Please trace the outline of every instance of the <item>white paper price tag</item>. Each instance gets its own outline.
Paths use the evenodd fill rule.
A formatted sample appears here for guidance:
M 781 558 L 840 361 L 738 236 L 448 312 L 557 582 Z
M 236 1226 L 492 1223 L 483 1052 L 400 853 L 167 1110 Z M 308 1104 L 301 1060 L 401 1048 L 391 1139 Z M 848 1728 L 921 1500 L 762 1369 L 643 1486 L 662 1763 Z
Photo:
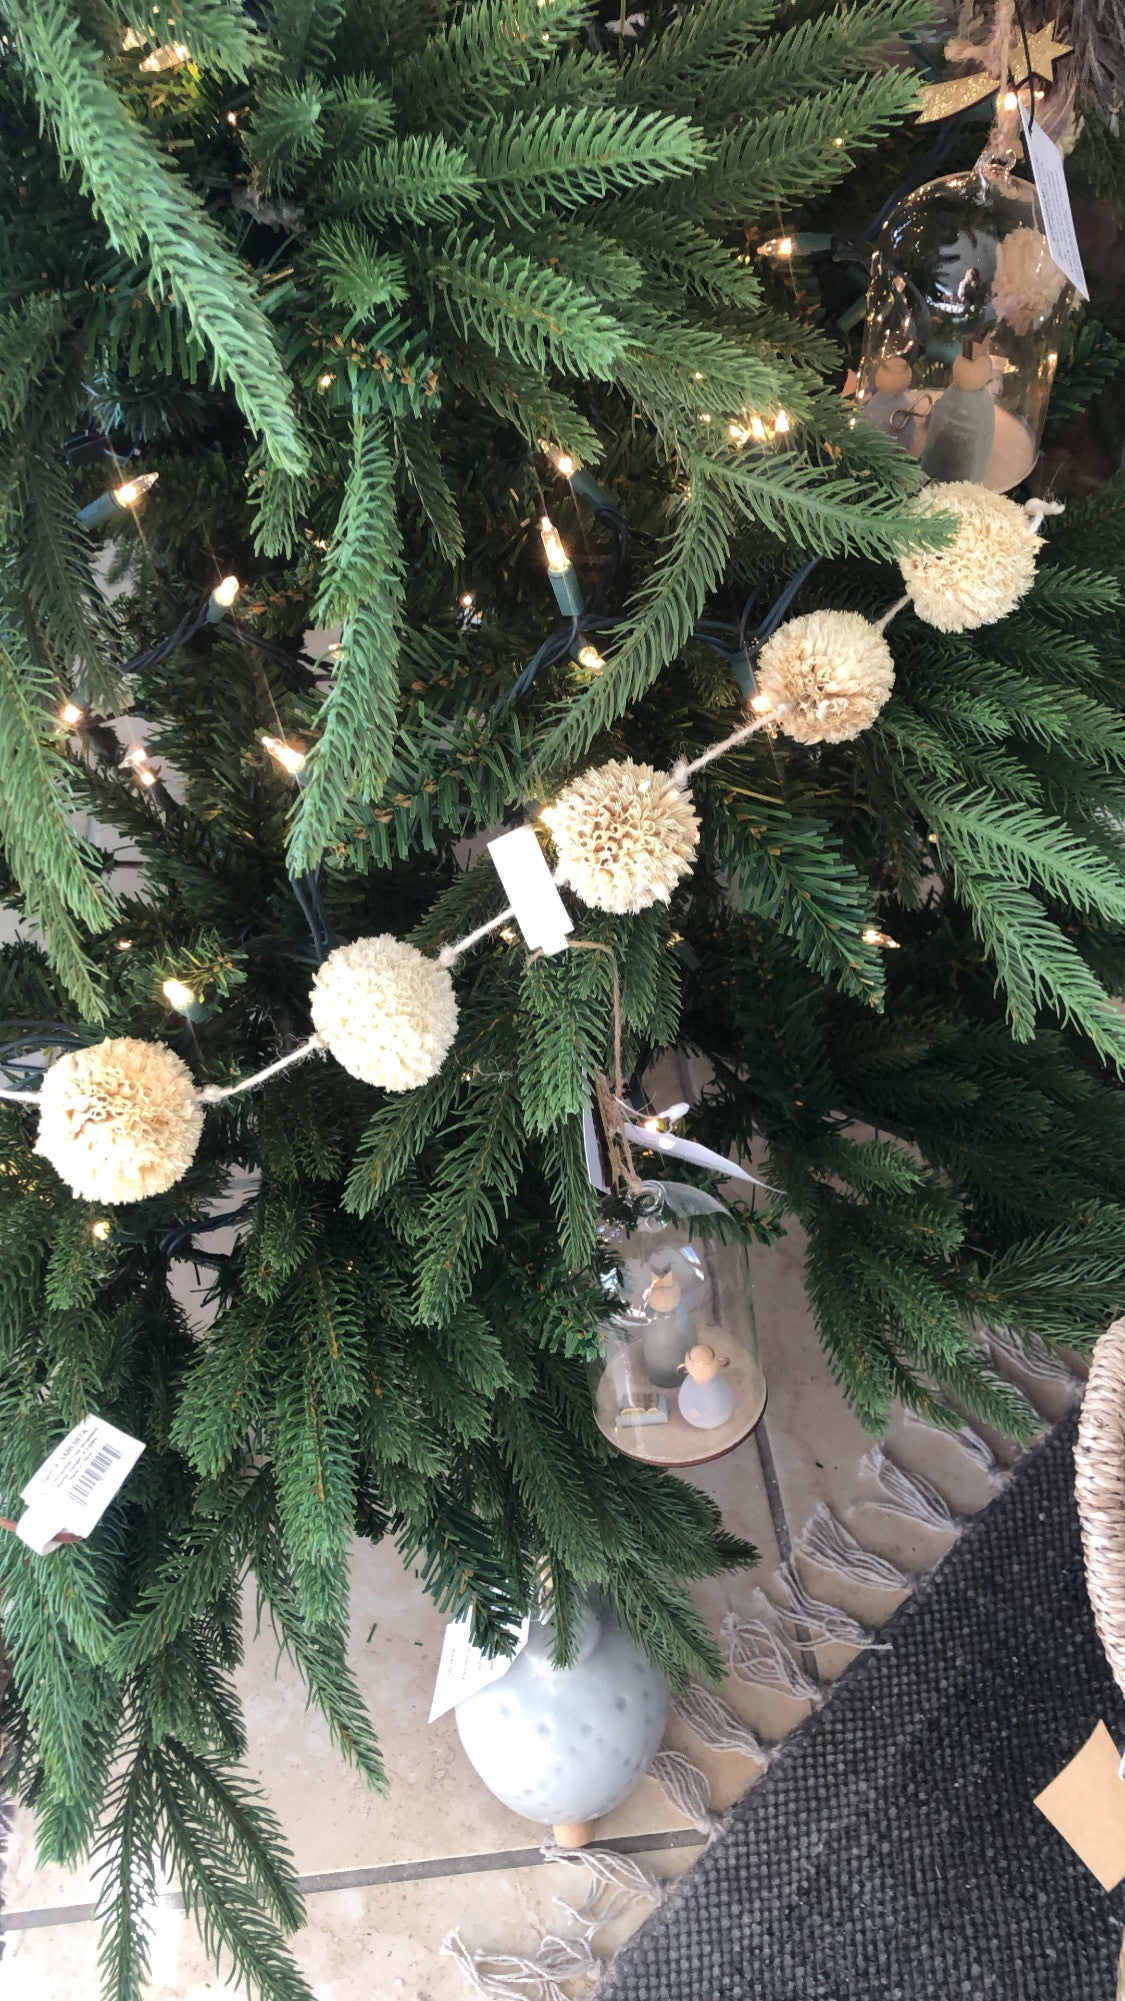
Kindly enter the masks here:
M 145 1448 L 142 1443 L 97 1416 L 90 1415 L 64 1438 L 21 1491 L 27 1510 L 17 1523 L 17 1534 L 35 1553 L 44 1554 L 63 1533 L 83 1538 L 91 1532 Z
M 531 1619 L 525 1618 L 517 1632 L 515 1652 L 510 1656 L 489 1658 L 473 1645 L 470 1636 L 470 1614 L 447 1625 L 429 1719 L 431 1723 L 471 1695 L 504 1677 L 527 1642 Z
M 1084 299 L 1089 298 L 1066 182 L 1064 160 L 1057 146 L 1039 124 L 1029 125 L 1027 108 L 1021 100 L 1020 111 L 1029 159 L 1036 186 L 1048 249 L 1055 264 L 1074 285 Z
M 530 950 L 542 950 L 547 957 L 565 949 L 573 923 L 559 894 L 533 828 L 525 825 L 488 842 L 489 851 L 526 943 Z

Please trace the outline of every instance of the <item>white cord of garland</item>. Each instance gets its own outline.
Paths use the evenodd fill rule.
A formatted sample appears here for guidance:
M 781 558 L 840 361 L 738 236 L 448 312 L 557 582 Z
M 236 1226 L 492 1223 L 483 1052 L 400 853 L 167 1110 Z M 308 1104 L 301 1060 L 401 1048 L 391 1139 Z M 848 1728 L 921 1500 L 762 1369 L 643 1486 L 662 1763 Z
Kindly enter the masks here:
M 908 593 L 896 600 L 880 620 L 874 622 L 876 628 L 881 634 L 900 611 L 908 606 L 911 601 Z
M 677 1718 L 696 1734 L 708 1749 L 747 1756 L 765 1764 L 769 1755 L 751 1728 L 741 1719 L 730 1705 L 714 1691 L 698 1683 L 692 1683 L 686 1694 L 673 1701 L 672 1708 Z
M 509 906 L 500 912 L 496 917 L 481 925 L 464 937 L 442 948 L 438 955 L 438 964 L 447 969 L 451 968 L 463 954 L 514 918 L 515 910 Z
M 913 1586 L 914 1578 L 889 1560 L 866 1549 L 837 1518 L 827 1504 L 821 1502 L 796 1540 L 795 1547 L 798 1553 L 823 1568 L 854 1582 L 882 1591 L 906 1592 Z
M 789 1640 L 814 1647 L 829 1644 L 840 1644 L 858 1650 L 885 1650 L 888 1643 L 876 1642 L 871 1631 L 848 1612 L 810 1593 L 801 1578 L 794 1562 L 791 1558 L 778 1569 L 774 1581 L 784 1597 L 784 1605 L 775 1607 L 775 1615 Z
M 201 1103 L 210 1105 L 219 1103 L 256 1088 L 269 1079 L 325 1047 L 320 1034 L 315 1034 L 304 1043 L 256 1073 L 229 1086 L 211 1084 L 201 1087 L 197 1095 Z
M 2 1088 L 0 1092 L 0 1100 L 26 1105 L 37 1105 L 40 1101 L 40 1093 L 36 1091 L 22 1091 L 14 1089 Z
M 692 761 L 678 760 L 672 769 L 671 776 L 677 784 L 684 787 L 690 777 L 723 755 L 729 750 L 763 730 L 777 724 L 788 711 L 789 704 L 770 710 L 728 735 Z
M 654 1757 L 648 1769 L 648 1775 L 654 1779 L 676 1810 L 710 1840 L 721 1823 L 712 1810 L 710 1784 L 705 1774 L 681 1752 L 661 1750 Z
M 860 1468 L 874 1475 L 886 1498 L 879 1500 L 859 1499 L 853 1506 L 882 1511 L 938 1530 L 957 1532 L 957 1521 L 948 1503 L 937 1488 L 922 1476 L 908 1471 L 890 1457 L 881 1443 L 875 1443 L 861 1459 Z
M 763 1619 L 746 1617 L 733 1610 L 724 1615 L 720 1629 L 720 1640 L 731 1672 L 740 1680 L 751 1685 L 776 1688 L 798 1700 L 818 1701 L 822 1694 L 820 1687 L 805 1673 L 775 1629 Z

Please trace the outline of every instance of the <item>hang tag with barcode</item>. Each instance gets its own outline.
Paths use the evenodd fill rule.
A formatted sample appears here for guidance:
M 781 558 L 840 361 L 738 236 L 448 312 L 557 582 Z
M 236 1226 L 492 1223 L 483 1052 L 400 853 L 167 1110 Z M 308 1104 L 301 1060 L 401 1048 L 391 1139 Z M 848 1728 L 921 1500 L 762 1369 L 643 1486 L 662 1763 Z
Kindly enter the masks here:
M 530 1619 L 525 1617 L 516 1634 L 516 1645 L 513 1655 L 488 1657 L 473 1644 L 470 1636 L 471 1615 L 467 1614 L 447 1625 L 429 1719 L 432 1723 L 463 1700 L 489 1686 L 506 1674 L 526 1644 L 530 1629 Z
M 63 1534 L 83 1538 L 92 1531 L 145 1448 L 143 1443 L 96 1416 L 90 1415 L 60 1442 L 21 1491 L 27 1510 L 17 1523 L 17 1535 L 37 1554 L 46 1554 Z
M 527 946 L 549 956 L 565 949 L 573 924 L 559 893 L 533 828 L 525 825 L 488 842 L 489 851 Z
M 1038 123 L 1030 125 L 1026 106 L 1021 99 L 1020 110 L 1028 156 L 1035 182 L 1047 245 L 1052 260 L 1087 301 L 1089 295 L 1077 239 L 1067 184 L 1063 157 L 1055 143 Z

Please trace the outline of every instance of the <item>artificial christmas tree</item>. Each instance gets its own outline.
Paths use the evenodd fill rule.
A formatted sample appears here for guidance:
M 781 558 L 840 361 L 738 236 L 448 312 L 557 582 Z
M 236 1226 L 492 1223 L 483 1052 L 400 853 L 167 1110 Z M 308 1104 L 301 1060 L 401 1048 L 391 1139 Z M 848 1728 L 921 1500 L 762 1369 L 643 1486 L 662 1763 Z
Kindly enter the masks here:
M 130 1039 L 182 1058 L 207 1108 L 170 1181 L 69 1192 L 18 1105 L 0 1109 L 4 1511 L 67 1429 L 96 1411 L 146 1448 L 93 1538 L 40 1556 L 0 1538 L 9 1779 L 38 1809 L 45 1856 L 102 1855 L 106 1993 L 139 1994 L 157 1861 L 178 1875 L 210 1940 L 257 1993 L 305 1994 L 280 1938 L 300 1909 L 277 1829 L 240 1774 L 240 1583 L 249 1576 L 347 1758 L 377 1786 L 381 1760 L 345 1659 L 349 1539 L 391 1536 L 444 1610 L 472 1609 L 475 1638 L 502 1647 L 549 1577 L 559 1657 L 570 1656 L 593 1587 L 674 1684 L 719 1664 L 685 1582 L 752 1559 L 690 1486 L 618 1456 L 599 1433 L 585 1380 L 603 1302 L 581 1119 L 618 1054 L 636 1095 L 652 1053 L 685 1036 L 715 1068 L 703 1136 L 770 1143 L 770 1176 L 811 1231 L 811 1297 L 847 1393 L 877 1423 L 894 1393 L 953 1421 L 958 1403 L 1018 1427 L 1022 1415 L 982 1362 L 973 1320 L 1084 1337 L 1116 1296 L 1124 1234 L 1115 1090 L 1125 869 L 1110 812 L 1125 733 L 1102 639 L 1117 615 L 1115 503 L 1062 525 L 1016 618 L 966 639 L 899 612 L 884 652 L 864 646 L 859 729 L 790 732 L 792 661 L 747 722 L 756 641 L 815 612 L 884 620 L 905 559 L 951 547 L 956 520 L 912 509 L 922 474 L 821 381 L 837 350 L 770 292 L 754 243 L 835 184 L 914 102 L 915 80 L 878 57 L 922 16 L 910 0 L 778 23 L 757 0 L 656 7 L 636 39 L 604 33 L 584 0 L 480 0 L 464 8 L 286 0 L 260 19 L 227 0 L 189 0 L 170 21 L 132 5 L 4 0 L 0 507 L 0 830 L 7 900 L 46 936 L 0 957 L 8 1088 L 36 1090 L 43 1061 Z M 555 800 L 573 949 L 529 956 L 488 855 L 469 864 L 464 842 Z M 611 761 L 669 776 L 676 836 L 657 852 L 637 807 L 628 888 L 571 822 L 575 785 Z M 193 1328 L 172 1285 L 181 1263 L 214 1269 L 213 1319 Z M 377 1011 L 416 992 L 406 946 L 424 958 L 430 1013 L 399 1038 Z M 848 699 L 821 658 L 800 712 Z M 900 1137 L 855 1142 L 849 1117 Z M 768 1240 L 777 1208 L 739 1221 Z

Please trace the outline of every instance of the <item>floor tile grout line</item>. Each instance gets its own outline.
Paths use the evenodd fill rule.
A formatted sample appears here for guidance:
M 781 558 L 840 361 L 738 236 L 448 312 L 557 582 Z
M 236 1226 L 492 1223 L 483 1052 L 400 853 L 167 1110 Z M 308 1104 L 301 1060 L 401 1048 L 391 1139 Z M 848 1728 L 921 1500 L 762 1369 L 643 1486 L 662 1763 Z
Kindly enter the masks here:
M 390 1863 L 355 1869 L 315 1873 L 297 1878 L 298 1891 L 306 1895 L 493 1872 L 497 1870 L 547 1866 L 549 1860 L 538 1847 L 446 1857 L 423 1858 L 414 1862 Z M 0 1912 L 0 1934 L 94 1921 L 97 1913 L 94 1903 Z M 597 1843 L 598 1847 L 625 1855 L 704 1845 L 705 1838 L 694 1828 L 612 1837 Z M 184 1900 L 178 1891 L 160 1894 L 155 1901 L 160 1909 L 184 1910 Z
M 754 1432 L 754 1439 L 776 1541 L 783 1565 L 794 1562 L 794 1547 L 768 1434 L 764 1412 Z M 822 1678 L 808 1628 L 794 1619 L 794 1628 L 798 1637 L 798 1651 L 802 1667 L 809 1678 L 819 1684 Z

